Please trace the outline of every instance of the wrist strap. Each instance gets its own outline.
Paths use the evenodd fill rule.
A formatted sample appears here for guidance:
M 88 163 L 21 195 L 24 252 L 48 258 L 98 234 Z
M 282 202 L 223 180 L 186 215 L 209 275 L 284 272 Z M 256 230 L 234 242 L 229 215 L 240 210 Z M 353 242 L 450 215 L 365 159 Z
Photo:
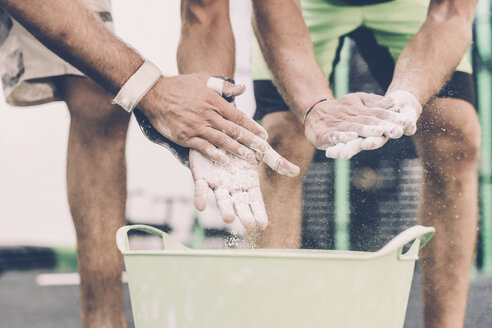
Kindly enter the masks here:
M 151 62 L 146 60 L 140 67 L 128 80 L 122 87 L 112 102 L 113 104 L 117 104 L 123 108 L 128 112 L 132 112 L 133 110 L 145 95 L 154 85 L 158 81 L 162 74 L 159 68 Z
M 306 112 L 303 118 L 303 125 L 305 125 L 305 123 L 306 119 L 309 114 L 314 108 L 314 107 L 320 103 L 329 100 L 326 98 L 322 98 L 324 99 L 321 99 L 317 101 L 312 105 L 309 108 Z

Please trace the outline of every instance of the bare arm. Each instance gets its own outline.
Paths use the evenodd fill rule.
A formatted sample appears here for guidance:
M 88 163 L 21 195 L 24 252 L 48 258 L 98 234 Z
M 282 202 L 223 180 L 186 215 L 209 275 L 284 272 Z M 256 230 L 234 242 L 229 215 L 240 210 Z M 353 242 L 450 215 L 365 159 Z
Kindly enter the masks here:
M 401 54 L 396 65 L 393 80 L 386 94 L 402 90 L 413 94 L 420 104 L 425 104 L 431 97 L 437 93 L 456 68 L 472 41 L 472 24 L 477 0 L 431 0 L 428 15 L 421 28 L 410 41 Z
M 274 81 L 279 91 L 289 106 L 299 118 L 303 117 L 308 108 L 316 101 L 323 98 L 333 98 L 332 94 L 327 81 L 317 63 L 315 58 L 314 51 L 309 32 L 303 18 L 299 0 L 253 0 L 253 20 L 256 36 L 265 59 L 273 75 Z
M 308 29 L 304 21 L 299 0 L 253 0 L 253 11 L 255 32 L 265 59 L 273 75 L 274 81 L 280 93 L 290 108 L 302 122 L 305 117 L 305 134 L 309 142 L 317 148 L 323 149 L 339 143 L 345 143 L 360 137 L 380 137 L 384 135 L 394 138 L 398 138 L 403 134 L 403 130 L 400 126 L 405 124 L 404 118 L 380 108 L 371 108 L 379 99 L 375 96 L 369 98 L 362 94 L 351 94 L 335 100 L 329 87 L 327 79 L 316 62 L 313 46 Z M 311 106 L 324 97 L 328 100 L 319 103 L 310 111 Z M 375 143 L 367 143 L 366 148 L 375 147 Z M 384 101 L 379 101 L 380 106 L 387 107 Z
M 80 0 L 34 0 L 28 1 L 0 0 L 0 5 L 46 45 L 61 57 L 71 63 L 114 94 L 142 64 L 144 60 L 135 50 L 123 42 L 103 26 L 88 10 Z M 251 119 L 238 111 L 206 86 L 208 74 L 194 74 L 171 77 L 161 77 L 151 90 L 143 97 L 138 106 L 158 132 L 177 144 L 198 150 L 207 157 L 222 163 L 228 160 L 215 149 L 220 148 L 241 156 L 244 152 L 244 147 L 235 140 L 245 135 L 249 131 L 256 136 L 266 136 L 264 129 Z M 242 143 L 249 147 L 257 144 L 256 140 L 243 140 Z
M 51 49 L 113 93 L 117 92 L 126 81 L 139 67 L 143 63 L 143 59 L 136 51 L 120 40 L 112 33 L 108 31 L 104 26 L 84 5 L 81 1 L 46 0 L 40 1 L 30 1 L 0 0 L 0 5 L 42 42 Z

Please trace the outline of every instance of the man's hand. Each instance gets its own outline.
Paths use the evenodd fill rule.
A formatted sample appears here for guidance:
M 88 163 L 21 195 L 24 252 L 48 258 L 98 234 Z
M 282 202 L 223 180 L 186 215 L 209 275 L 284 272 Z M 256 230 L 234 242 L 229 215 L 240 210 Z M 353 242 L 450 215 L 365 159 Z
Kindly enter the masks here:
M 408 118 L 408 124 L 404 126 L 404 133 L 409 136 L 415 134 L 417 127 L 417 121 L 420 116 L 422 112 L 422 107 L 421 105 L 414 95 L 407 91 L 399 90 L 386 95 L 385 97 L 392 103 L 390 110 L 394 111 L 403 115 Z
M 386 136 L 392 138 L 400 138 L 403 134 L 403 128 L 411 124 L 409 118 L 403 115 L 386 110 L 392 106 L 391 101 L 381 96 L 363 93 L 353 93 L 335 100 L 331 100 L 320 103 L 315 107 L 307 117 L 305 121 L 305 133 L 309 142 L 319 149 L 324 149 L 342 143 L 347 143 L 359 138 L 378 137 Z
M 263 127 L 230 104 L 215 92 L 207 87 L 208 75 L 202 74 L 192 74 L 161 78 L 140 102 L 139 107 L 157 131 L 170 140 L 182 146 L 195 149 L 207 157 L 219 163 L 226 164 L 229 160 L 225 153 L 217 150 L 219 148 L 232 153 L 244 159 L 255 156 L 254 152 L 261 144 L 266 143 L 267 134 Z M 244 92 L 244 86 L 224 82 L 223 95 L 228 96 L 235 96 Z
M 363 150 L 373 150 L 381 147 L 391 138 L 395 139 L 401 137 L 404 132 L 410 131 L 415 124 L 412 116 L 410 115 L 411 111 L 408 106 L 401 112 L 394 97 L 384 97 L 373 94 L 361 93 L 356 93 L 340 98 L 339 101 L 347 98 L 343 101 L 341 111 L 345 110 L 345 113 L 358 113 L 362 115 L 354 119 L 358 122 L 369 124 L 359 127 L 351 124 L 351 128 L 355 130 L 357 128 L 361 131 L 366 130 L 366 134 L 358 132 L 356 137 L 347 141 L 333 142 L 332 145 L 326 148 L 326 157 L 331 158 L 338 158 L 349 159 Z M 374 133 L 370 136 L 367 131 L 372 132 L 376 132 L 375 127 L 378 127 L 384 131 L 378 135 Z M 345 116 L 347 121 L 354 120 L 349 116 Z M 369 119 L 364 118 L 369 115 L 375 115 Z M 409 103 L 408 101 L 404 103 L 400 101 L 400 103 L 405 104 Z
M 267 142 L 263 141 L 257 148 L 256 156 L 249 156 L 246 160 L 220 150 L 216 150 L 228 158 L 228 163 L 223 165 L 206 158 L 200 153 L 194 150 L 190 150 L 190 166 L 195 184 L 195 206 L 200 211 L 206 208 L 208 189 L 212 189 L 215 194 L 217 206 L 224 221 L 230 223 L 237 217 L 248 232 L 256 228 L 263 229 L 267 226 L 268 221 L 261 192 L 259 188 L 258 164 L 262 161 L 280 174 L 293 177 L 299 175 L 299 168 L 278 154 Z
M 190 150 L 190 166 L 195 184 L 195 193 L 194 200 L 196 208 L 201 211 L 206 208 L 208 189 L 212 189 L 215 195 L 217 206 L 222 217 L 225 222 L 230 223 L 238 218 L 246 230 L 250 231 L 257 228 L 263 229 L 268 225 L 268 220 L 261 192 L 259 187 L 258 166 L 258 161 L 254 159 L 246 161 L 235 156 L 224 152 L 220 150 L 216 150 L 229 158 L 227 165 L 222 165 L 215 163 L 198 152 L 194 150 Z

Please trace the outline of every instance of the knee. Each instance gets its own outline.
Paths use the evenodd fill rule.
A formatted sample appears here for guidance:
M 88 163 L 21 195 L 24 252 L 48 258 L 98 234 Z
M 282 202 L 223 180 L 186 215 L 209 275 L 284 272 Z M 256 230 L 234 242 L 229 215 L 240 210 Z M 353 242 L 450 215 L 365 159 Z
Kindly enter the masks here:
M 422 160 L 423 166 L 427 173 L 442 176 L 444 179 L 448 177 L 456 178 L 460 175 L 477 169 L 480 149 L 480 125 L 475 109 L 468 103 L 464 101 L 454 99 L 436 98 L 429 103 L 424 110 L 420 121 L 419 134 L 415 139 L 418 152 Z
M 425 141 L 421 141 L 420 149 L 419 151 L 425 171 L 435 176 L 439 176 L 443 179 L 450 178 L 455 179 L 462 174 L 465 174 L 471 170 L 475 171 L 478 166 L 480 147 L 480 127 L 478 123 L 471 129 L 462 129 L 458 128 L 446 133 L 440 133 L 427 137 Z
M 215 0 L 183 0 L 181 12 L 183 28 L 196 24 L 209 27 L 210 28 L 217 27 L 225 24 L 229 25 L 229 0 L 223 0 L 219 1 Z

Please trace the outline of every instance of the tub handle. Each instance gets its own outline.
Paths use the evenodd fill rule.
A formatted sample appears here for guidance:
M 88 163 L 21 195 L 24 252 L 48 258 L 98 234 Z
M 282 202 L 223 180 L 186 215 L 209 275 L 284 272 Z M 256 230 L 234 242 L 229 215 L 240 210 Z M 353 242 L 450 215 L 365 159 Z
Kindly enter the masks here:
M 419 250 L 431 239 L 435 232 L 435 229 L 432 227 L 426 227 L 419 225 L 417 225 L 407 229 L 396 236 L 381 249 L 378 251 L 379 255 L 387 254 L 392 252 L 397 251 L 399 261 L 400 260 L 417 260 Z M 413 240 L 413 242 L 408 251 L 402 254 L 403 247 Z
M 116 235 L 116 239 L 117 245 L 121 253 L 126 253 L 130 251 L 128 235 L 129 230 L 136 230 L 145 232 L 158 237 L 162 238 L 164 245 L 165 250 L 187 250 L 189 249 L 168 234 L 156 228 L 150 226 L 144 225 L 130 225 L 128 226 L 123 226 L 119 228 Z

